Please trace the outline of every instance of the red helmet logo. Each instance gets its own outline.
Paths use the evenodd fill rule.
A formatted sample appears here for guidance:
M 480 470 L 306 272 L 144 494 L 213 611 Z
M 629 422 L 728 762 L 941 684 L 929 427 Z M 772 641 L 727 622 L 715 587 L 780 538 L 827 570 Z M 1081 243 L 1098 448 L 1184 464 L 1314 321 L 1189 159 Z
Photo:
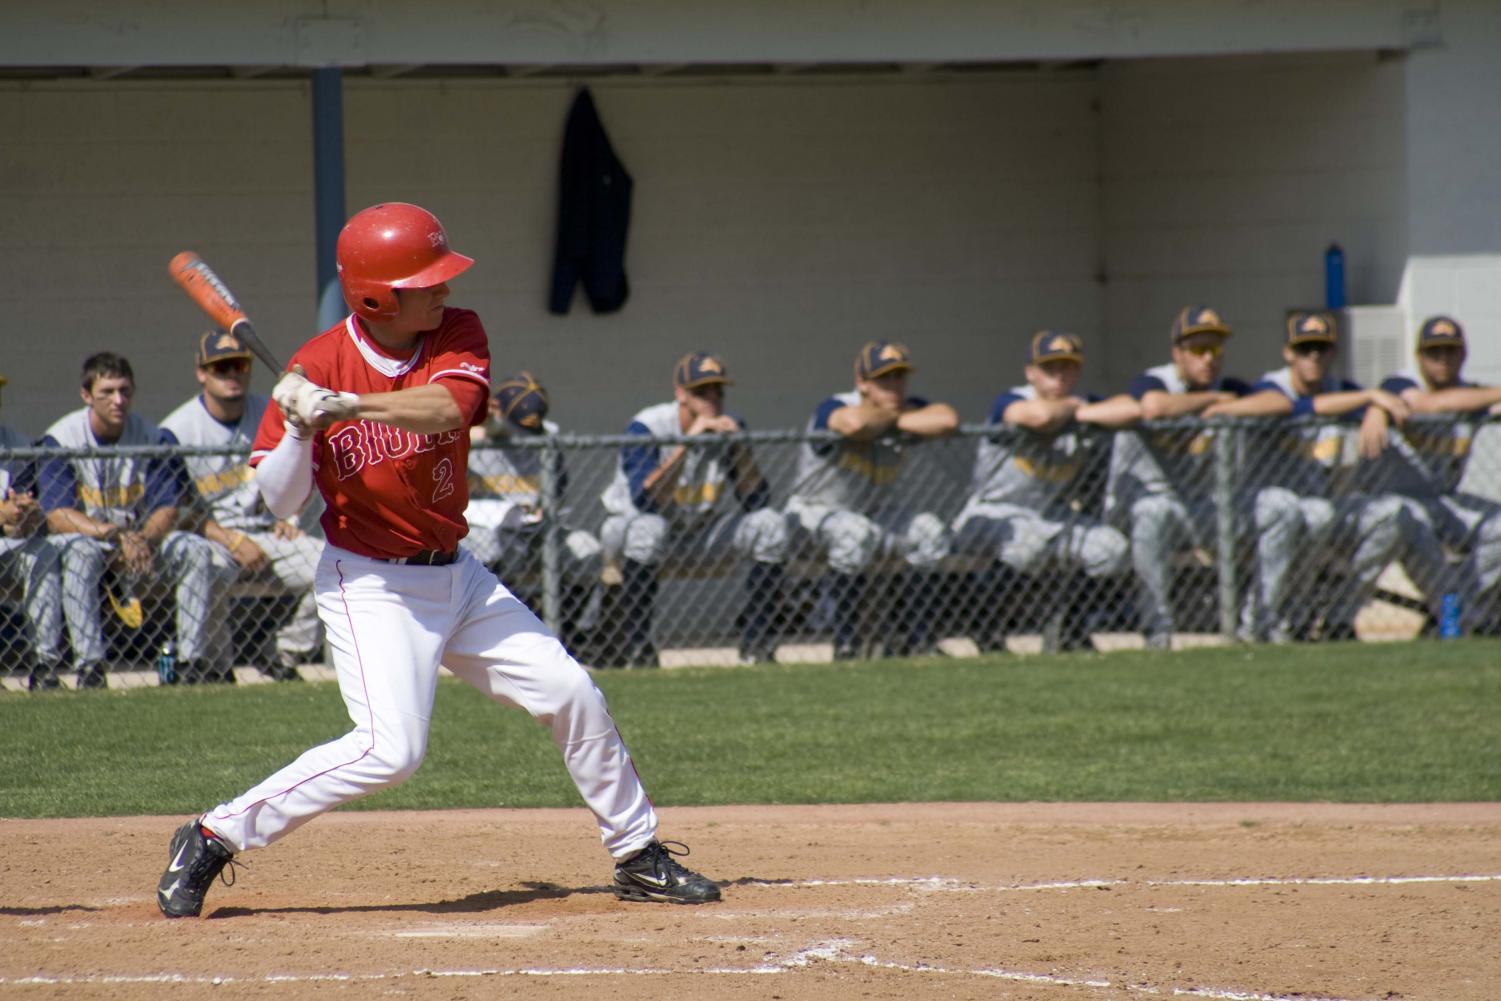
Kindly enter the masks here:
M 394 290 L 401 288 L 425 288 L 442 284 L 471 267 L 473 259 L 450 250 L 444 228 L 434 215 L 415 205 L 390 201 L 363 210 L 351 218 L 338 236 L 336 262 L 344 297 L 353 312 L 368 320 L 388 320 L 396 316 L 400 308 Z

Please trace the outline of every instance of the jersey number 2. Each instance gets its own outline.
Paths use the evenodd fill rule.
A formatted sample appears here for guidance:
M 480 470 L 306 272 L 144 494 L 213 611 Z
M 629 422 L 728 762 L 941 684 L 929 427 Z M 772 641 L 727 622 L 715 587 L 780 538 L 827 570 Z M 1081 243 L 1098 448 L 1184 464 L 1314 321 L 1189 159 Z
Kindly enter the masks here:
M 432 477 L 435 482 L 435 487 L 431 498 L 434 503 L 452 494 L 454 489 L 453 480 L 453 464 L 451 459 L 444 458 L 433 468 Z

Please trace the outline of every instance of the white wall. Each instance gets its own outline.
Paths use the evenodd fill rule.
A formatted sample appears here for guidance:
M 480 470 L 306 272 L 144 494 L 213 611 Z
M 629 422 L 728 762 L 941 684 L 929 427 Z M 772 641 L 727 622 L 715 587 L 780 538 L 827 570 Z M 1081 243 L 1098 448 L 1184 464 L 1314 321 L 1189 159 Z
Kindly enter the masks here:
M 1088 71 L 908 81 L 895 78 L 735 83 L 618 81 L 595 85 L 600 114 L 637 186 L 627 260 L 633 297 L 619 315 L 593 317 L 580 297 L 566 319 L 545 313 L 553 239 L 556 164 L 570 89 L 565 82 L 351 80 L 345 88 L 349 209 L 387 198 L 426 203 L 446 221 L 454 244 L 480 261 L 456 286 L 455 301 L 479 308 L 490 330 L 497 371 L 531 366 L 551 389 L 560 421 L 579 430 L 618 430 L 637 407 L 669 396 L 669 370 L 677 355 L 699 347 L 723 353 L 737 381 L 730 403 L 757 426 L 796 426 L 823 394 L 848 387 L 852 355 L 867 338 L 909 342 L 920 370 L 913 389 L 955 402 L 968 419 L 980 419 L 992 394 L 1018 379 L 1022 346 L 1032 329 L 1050 323 L 1098 336 L 1102 306 L 1097 280 L 1100 217 L 1094 77 Z M 307 87 L 280 83 L 162 85 L 123 82 L 0 86 L 0 130 L 9 138 L 0 161 L 0 266 L 19 279 L 0 286 L 6 396 L 0 419 L 33 433 L 75 405 L 77 364 L 89 350 L 115 346 L 136 364 L 142 413 L 157 417 L 192 391 L 191 344 L 203 321 L 164 276 L 165 263 L 177 249 L 197 249 L 236 289 L 268 341 L 284 354 L 310 332 L 315 302 Z
M 1166 360 L 1166 331 L 1181 306 L 1202 302 L 1220 309 L 1236 331 L 1227 350 L 1227 371 L 1253 377 L 1279 364 L 1284 309 L 1324 303 L 1324 248 L 1336 241 L 1345 249 L 1348 297 L 1353 304 L 1394 302 L 1405 256 L 1403 63 L 1366 53 L 1131 61 L 1109 64 L 1102 69 L 1105 262 L 1108 280 L 1104 297 L 1110 372 L 1120 378 Z
M 253 307 L 268 342 L 286 352 L 303 332 L 315 282 L 307 87 L 298 84 L 218 86 L 196 82 L 179 85 L 0 85 L 0 274 L 0 371 L 8 377 L 0 421 L 36 435 L 58 416 L 81 405 L 77 392 L 80 362 L 90 352 L 109 349 L 126 353 L 136 371 L 141 413 L 158 418 L 195 388 L 192 350 L 207 322 L 166 277 L 167 261 L 182 249 L 198 250 Z
M 1501 384 L 1501 167 L 1501 23 L 1501 3 L 1447 0 L 1442 7 L 1443 45 L 1415 51 L 1408 60 L 1406 90 L 1408 125 L 1405 146 L 1409 176 L 1408 223 L 1411 250 L 1401 296 L 1414 327 L 1430 314 L 1449 313 L 1465 324 L 1471 348 L 1465 374 L 1477 381 Z

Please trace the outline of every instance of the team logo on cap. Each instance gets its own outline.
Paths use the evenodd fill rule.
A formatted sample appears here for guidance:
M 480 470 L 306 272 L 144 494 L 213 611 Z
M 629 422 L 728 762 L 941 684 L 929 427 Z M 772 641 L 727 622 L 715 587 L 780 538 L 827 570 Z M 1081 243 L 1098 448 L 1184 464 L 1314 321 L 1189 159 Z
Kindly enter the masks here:
M 1224 324 L 1217 312 L 1209 308 L 1205 308 L 1198 312 L 1196 319 L 1198 325 L 1205 325 L 1210 324 L 1220 325 Z
M 712 357 L 705 357 L 699 361 L 698 367 L 701 372 L 716 373 L 723 373 L 723 367 L 717 360 Z
M 1323 334 L 1328 333 L 1328 325 L 1326 320 L 1321 316 L 1314 314 L 1305 317 L 1299 325 L 1299 332 L 1304 333 Z
M 235 349 L 240 347 L 240 342 L 233 334 L 225 333 L 220 335 L 216 341 L 214 346 L 216 350 L 227 349 Z
M 1069 338 L 1063 335 L 1058 335 L 1051 340 L 1045 350 L 1049 352 L 1068 352 L 1075 349 Z
M 1431 324 L 1429 331 L 1430 336 L 1453 336 L 1457 334 L 1457 330 L 1453 323 L 1445 319 L 1441 319 Z
M 886 345 L 879 353 L 879 360 L 884 361 L 899 361 L 904 360 L 905 356 L 904 352 L 896 345 Z

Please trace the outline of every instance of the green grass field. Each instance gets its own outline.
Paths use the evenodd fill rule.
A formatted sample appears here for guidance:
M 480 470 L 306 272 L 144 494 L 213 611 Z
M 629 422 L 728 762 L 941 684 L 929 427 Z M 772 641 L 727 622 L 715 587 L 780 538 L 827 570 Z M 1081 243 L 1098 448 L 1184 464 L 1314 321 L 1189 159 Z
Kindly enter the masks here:
M 598 678 L 654 799 L 659 805 L 924 801 L 1454 801 L 1501 799 L 1501 641 L 1205 649 L 1166 656 L 1137 653 L 603 673 Z M 0 695 L 0 817 L 190 814 L 237 794 L 313 744 L 333 738 L 349 727 L 335 684 Z M 577 805 L 578 799 L 545 732 L 521 712 L 501 709 L 455 680 L 440 684 L 428 760 L 409 783 L 356 804 L 370 809 Z

